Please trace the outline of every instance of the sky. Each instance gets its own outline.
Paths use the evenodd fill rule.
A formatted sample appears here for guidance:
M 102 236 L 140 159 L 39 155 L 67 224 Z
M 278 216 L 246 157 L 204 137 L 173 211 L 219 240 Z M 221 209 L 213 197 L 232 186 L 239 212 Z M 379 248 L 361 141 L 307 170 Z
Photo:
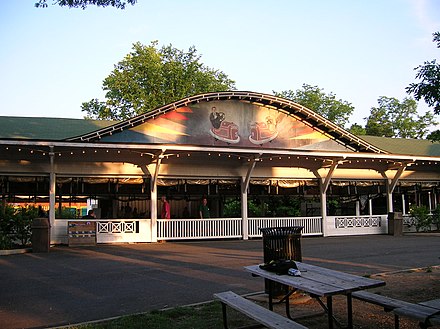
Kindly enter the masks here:
M 194 45 L 204 65 L 222 71 L 235 81 L 237 90 L 267 93 L 301 89 L 304 83 L 322 88 L 325 93 L 334 93 L 337 98 L 350 103 L 356 108 L 350 122 L 365 125 L 365 119 L 380 96 L 394 97 L 400 100 L 409 97 L 404 88 L 416 81 L 414 68 L 428 60 L 439 59 L 440 51 L 432 40 L 432 33 L 440 30 L 440 1 L 436 0 L 265 0 L 163 0 L 159 1 L 141 0 L 134 6 L 128 5 L 125 10 L 91 6 L 84 10 L 61 7 L 48 0 L 48 8 L 34 8 L 35 0 L 0 0 L 0 116 L 83 118 L 86 113 L 81 111 L 81 104 L 94 98 L 105 100 L 102 82 L 111 72 L 116 64 L 130 52 L 135 41 L 147 45 L 156 39 L 161 45 L 169 45 L 186 51 Z M 418 108 L 421 115 L 429 108 L 421 101 Z

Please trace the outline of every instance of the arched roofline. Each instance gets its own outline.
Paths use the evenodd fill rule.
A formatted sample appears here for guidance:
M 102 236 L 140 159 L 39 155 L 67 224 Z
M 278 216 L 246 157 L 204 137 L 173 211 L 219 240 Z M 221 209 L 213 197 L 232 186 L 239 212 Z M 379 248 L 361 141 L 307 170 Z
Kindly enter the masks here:
M 286 113 L 293 116 L 300 121 L 316 130 L 321 132 L 338 143 L 342 144 L 356 152 L 388 153 L 354 135 L 315 112 L 301 105 L 289 100 L 271 95 L 260 93 L 244 91 L 228 91 L 224 92 L 214 92 L 201 94 L 185 98 L 180 100 L 163 106 L 148 112 L 134 117 L 104 128 L 79 136 L 67 139 L 67 141 L 76 141 L 91 142 L 99 140 L 103 137 L 142 124 L 147 120 L 184 106 L 188 106 L 195 103 L 223 100 L 237 100 L 249 102 L 253 104 L 263 106 Z

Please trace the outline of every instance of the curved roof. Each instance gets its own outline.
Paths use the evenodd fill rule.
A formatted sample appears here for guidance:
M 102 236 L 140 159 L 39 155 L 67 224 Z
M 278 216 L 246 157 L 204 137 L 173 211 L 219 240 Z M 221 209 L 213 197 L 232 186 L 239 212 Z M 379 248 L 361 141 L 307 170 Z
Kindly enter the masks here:
M 129 119 L 100 129 L 71 138 L 65 139 L 68 141 L 76 141 L 91 142 L 98 141 L 103 137 L 143 124 L 146 120 L 154 118 L 169 111 L 185 106 L 202 102 L 206 102 L 224 100 L 237 100 L 267 107 L 290 115 L 317 131 L 322 133 L 330 138 L 356 152 L 389 153 L 377 147 L 354 135 L 313 111 L 292 101 L 271 95 L 259 93 L 243 91 L 229 91 L 227 92 L 215 92 L 196 95 L 183 99 Z

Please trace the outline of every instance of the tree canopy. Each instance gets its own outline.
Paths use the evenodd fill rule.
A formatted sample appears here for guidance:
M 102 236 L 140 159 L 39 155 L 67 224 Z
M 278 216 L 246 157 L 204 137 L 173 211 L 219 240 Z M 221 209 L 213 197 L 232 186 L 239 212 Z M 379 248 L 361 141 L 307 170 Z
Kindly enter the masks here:
M 415 99 L 419 100 L 423 98 L 427 105 L 434 108 L 434 114 L 440 114 L 440 64 L 437 63 L 435 59 L 430 61 L 425 61 L 423 65 L 420 65 L 413 70 L 417 70 L 416 79 L 422 80 L 416 83 L 412 83 L 405 89 L 409 94 L 413 94 Z M 440 48 L 440 32 L 434 32 L 433 35 L 433 42 L 437 42 L 437 48 Z
M 86 112 L 88 118 L 101 119 L 123 120 L 146 112 L 189 96 L 201 93 L 231 90 L 235 90 L 235 81 L 229 79 L 227 75 L 221 71 L 210 68 L 201 63 L 195 47 L 190 47 L 187 52 L 175 48 L 170 45 L 157 48 L 159 42 L 155 41 L 148 46 L 137 43 L 133 44 L 132 52 L 125 56 L 123 60 L 118 63 L 110 74 L 103 82 L 103 89 L 106 93 L 104 102 L 94 99 L 82 104 L 82 110 Z
M 121 9 L 125 9 L 125 6 L 128 4 L 134 5 L 138 0 L 53 0 L 53 5 L 66 6 L 70 8 L 80 8 L 85 9 L 89 5 L 95 5 L 99 7 L 105 7 L 110 6 Z M 35 3 L 35 7 L 40 8 L 44 8 L 48 7 L 47 0 L 40 0 Z
M 410 98 L 405 98 L 401 103 L 398 99 L 389 97 L 381 96 L 378 100 L 378 107 L 374 107 L 372 108 L 365 127 L 365 131 L 367 135 L 390 137 L 411 138 L 424 138 L 428 132 L 430 126 L 436 124 L 433 114 L 429 111 L 425 114 L 421 116 L 417 114 L 417 104 L 415 100 Z
M 338 101 L 333 93 L 326 94 L 323 89 L 322 89 L 317 86 L 312 86 L 307 84 L 303 84 L 302 88 L 295 91 L 290 90 L 279 92 L 273 92 L 276 96 L 285 98 L 293 101 L 316 112 L 339 126 L 344 127 L 347 123 L 354 109 L 354 108 L 349 102 L 339 99 Z

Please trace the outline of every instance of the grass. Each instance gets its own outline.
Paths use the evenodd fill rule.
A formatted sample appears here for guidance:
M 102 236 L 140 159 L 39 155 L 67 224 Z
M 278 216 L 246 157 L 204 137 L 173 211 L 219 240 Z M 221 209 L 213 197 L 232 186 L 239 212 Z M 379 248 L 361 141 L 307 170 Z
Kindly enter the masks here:
M 112 320 L 68 327 L 70 329 L 142 329 L 146 328 L 165 329 L 178 329 L 182 328 L 195 329 L 217 328 L 219 329 L 223 328 L 222 310 L 220 302 L 209 302 L 211 303 L 201 304 L 196 306 L 180 307 L 162 311 L 152 311 L 148 313 L 126 316 Z M 228 324 L 232 327 L 239 327 L 256 323 L 232 309 L 227 308 Z

